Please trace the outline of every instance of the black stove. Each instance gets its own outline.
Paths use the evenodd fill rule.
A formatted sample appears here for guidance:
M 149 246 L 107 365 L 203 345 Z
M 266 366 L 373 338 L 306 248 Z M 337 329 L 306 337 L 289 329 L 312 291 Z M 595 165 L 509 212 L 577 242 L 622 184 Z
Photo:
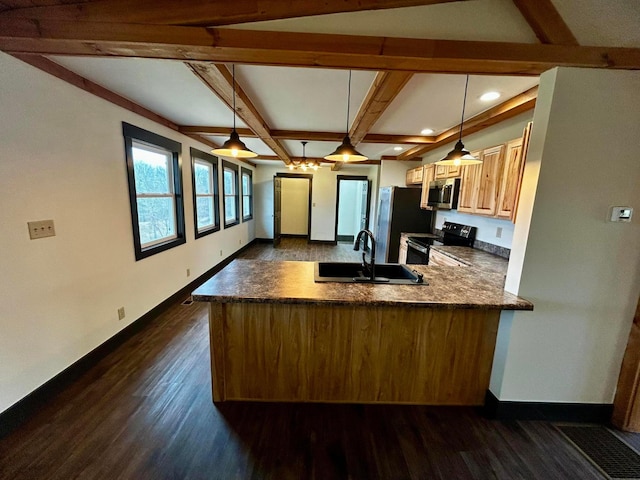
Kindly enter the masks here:
M 472 247 L 475 240 L 476 231 L 476 227 L 469 226 L 450 222 L 444 222 L 442 229 L 442 236 L 431 234 L 426 234 L 419 236 L 409 236 L 407 239 L 407 264 L 428 264 L 429 249 L 431 245 L 437 245 L 460 246 Z

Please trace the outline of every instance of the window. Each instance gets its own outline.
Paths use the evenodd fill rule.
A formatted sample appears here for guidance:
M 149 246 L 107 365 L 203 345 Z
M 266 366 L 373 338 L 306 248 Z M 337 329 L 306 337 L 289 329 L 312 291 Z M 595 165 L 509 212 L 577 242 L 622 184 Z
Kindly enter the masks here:
M 218 180 L 218 160 L 215 156 L 205 153 L 191 147 L 192 176 L 195 232 L 195 238 L 199 238 L 219 230 L 220 229 L 219 210 Z
M 224 224 L 225 228 L 235 225 L 239 223 L 239 205 L 238 182 L 238 167 L 233 163 L 223 160 L 223 184 L 224 194 L 223 198 L 224 212 Z
M 134 243 L 135 257 L 139 260 L 181 244 L 185 243 L 184 211 L 182 191 L 181 164 L 180 158 L 181 144 L 172 140 L 123 122 L 123 132 L 124 136 Z
M 253 194 L 252 171 L 243 167 L 241 168 L 242 188 L 242 211 L 243 209 L 242 217 L 243 221 L 251 220 L 253 217 Z

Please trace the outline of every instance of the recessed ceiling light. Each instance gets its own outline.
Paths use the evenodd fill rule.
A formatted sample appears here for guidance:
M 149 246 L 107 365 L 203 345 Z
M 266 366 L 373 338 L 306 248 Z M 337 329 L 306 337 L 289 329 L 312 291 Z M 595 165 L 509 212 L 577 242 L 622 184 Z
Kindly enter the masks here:
M 403 150 L 403 147 L 398 146 L 394 147 L 395 152 L 396 151 L 400 151 Z
M 432 129 L 428 128 L 424 129 L 420 132 L 423 135 L 429 135 L 434 133 L 434 131 Z
M 491 101 L 496 99 L 500 97 L 500 92 L 491 91 L 483 94 L 480 98 L 481 101 Z

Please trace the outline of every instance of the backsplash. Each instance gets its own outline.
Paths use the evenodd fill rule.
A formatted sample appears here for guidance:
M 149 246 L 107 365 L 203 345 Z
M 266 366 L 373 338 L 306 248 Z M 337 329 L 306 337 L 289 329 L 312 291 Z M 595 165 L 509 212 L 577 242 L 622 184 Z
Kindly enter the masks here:
M 485 242 L 477 239 L 474 240 L 473 248 L 481 250 L 489 253 L 494 254 L 506 259 L 510 259 L 510 253 L 511 249 L 504 247 Z M 444 236 L 442 230 L 435 228 L 435 233 L 440 237 Z

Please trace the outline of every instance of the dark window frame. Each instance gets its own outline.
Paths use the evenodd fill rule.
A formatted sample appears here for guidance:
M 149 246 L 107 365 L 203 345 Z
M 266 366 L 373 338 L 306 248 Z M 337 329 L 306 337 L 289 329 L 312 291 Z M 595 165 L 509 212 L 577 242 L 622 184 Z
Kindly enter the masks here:
M 191 162 L 192 191 L 193 203 L 194 225 L 194 230 L 195 238 L 197 239 L 221 230 L 220 219 L 219 181 L 218 174 L 219 167 L 218 164 L 218 157 L 201 151 L 192 147 L 190 148 Z M 213 188 L 213 201 L 214 225 L 206 230 L 199 231 L 198 227 L 197 204 L 197 197 L 195 175 L 195 167 L 197 159 L 211 164 L 213 168 L 212 176 Z
M 178 142 L 122 121 L 122 127 L 124 139 L 131 214 L 135 257 L 137 261 L 186 243 L 185 229 L 184 200 L 182 184 L 182 162 L 181 155 L 182 145 Z M 175 202 L 176 237 L 168 241 L 143 248 L 141 244 L 137 203 L 137 196 L 135 184 L 134 164 L 132 148 L 134 140 L 138 142 L 165 149 L 171 152 L 172 174 Z
M 253 219 L 254 208 L 253 205 L 254 194 L 253 181 L 253 172 L 249 169 L 241 166 L 240 183 L 242 190 L 242 222 L 248 221 Z M 245 193 L 244 188 L 243 178 L 246 174 L 249 178 L 249 193 L 247 194 Z M 249 197 L 249 215 L 247 216 L 244 215 L 245 197 Z
M 222 162 L 222 181 L 223 191 L 222 195 L 223 203 L 223 217 L 224 219 L 223 224 L 225 229 L 240 224 L 240 207 L 241 209 L 239 194 L 239 169 L 237 164 L 223 159 Z M 234 185 L 235 183 L 234 195 L 227 195 L 227 194 L 224 188 L 225 183 L 224 180 L 224 176 L 225 168 L 234 171 Z M 227 222 L 226 215 L 226 210 L 227 196 L 231 196 L 235 197 L 235 216 L 234 220 Z

